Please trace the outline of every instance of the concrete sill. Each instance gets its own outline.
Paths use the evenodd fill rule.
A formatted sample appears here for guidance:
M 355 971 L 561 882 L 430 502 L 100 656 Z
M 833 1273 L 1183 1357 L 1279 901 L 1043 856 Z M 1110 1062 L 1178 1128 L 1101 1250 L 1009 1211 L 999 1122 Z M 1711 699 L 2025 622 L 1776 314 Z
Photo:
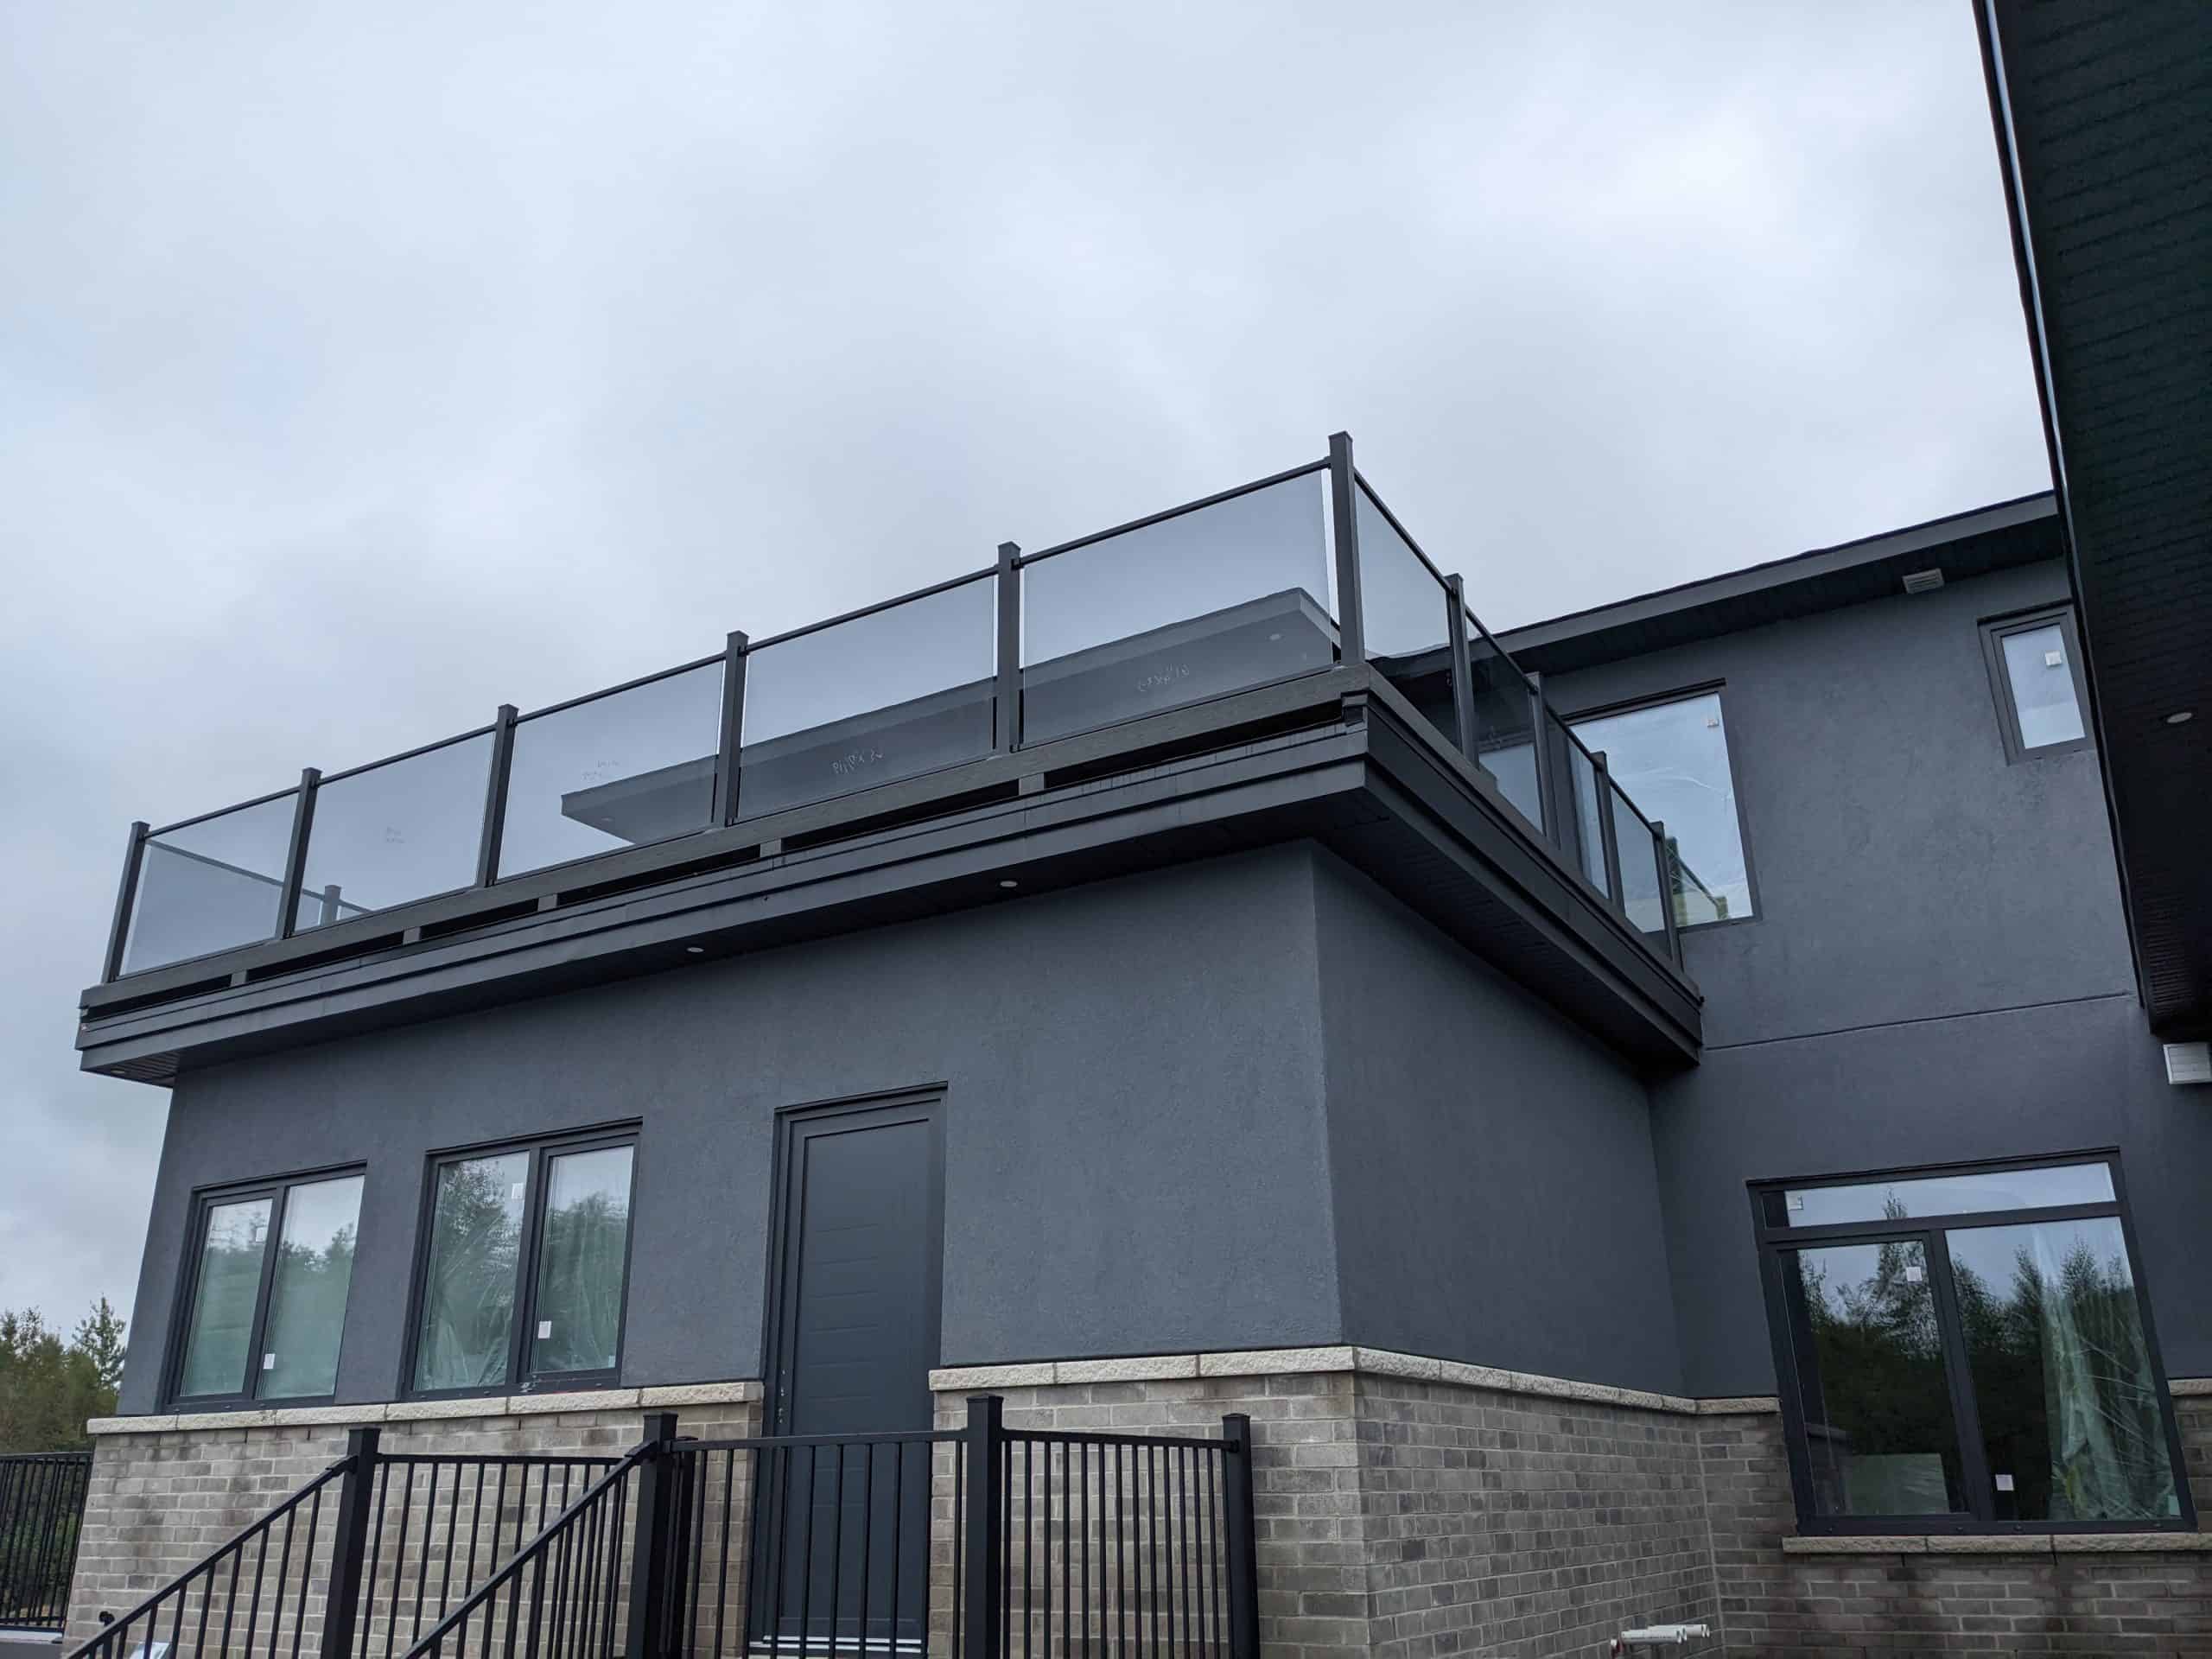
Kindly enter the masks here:
M 2023 1556 L 2212 1554 L 2212 1534 L 2199 1532 L 2139 1532 L 2101 1534 L 1786 1536 L 1781 1541 L 1785 1556 L 1872 1557 L 1926 1555 Z

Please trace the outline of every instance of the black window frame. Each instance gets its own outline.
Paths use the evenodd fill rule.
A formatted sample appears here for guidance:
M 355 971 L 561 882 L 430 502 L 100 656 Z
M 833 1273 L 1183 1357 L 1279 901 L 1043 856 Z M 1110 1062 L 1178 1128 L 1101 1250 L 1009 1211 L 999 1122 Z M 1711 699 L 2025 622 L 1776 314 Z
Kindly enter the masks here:
M 364 1179 L 363 1198 L 365 1203 L 365 1164 L 350 1163 L 245 1180 L 215 1184 L 192 1189 L 183 1258 L 163 1356 L 162 1399 L 171 1410 L 209 1411 L 292 1408 L 335 1403 L 336 1389 L 318 1395 L 264 1396 L 257 1392 L 275 1269 L 289 1192 L 296 1187 L 357 1177 Z M 271 1200 L 270 1218 L 249 1337 L 247 1364 L 242 1389 L 219 1394 L 186 1395 L 182 1391 L 182 1372 L 200 1282 L 207 1227 L 214 1209 L 267 1197 Z M 346 1324 L 350 1321 L 352 1281 L 347 1287 L 347 1320 L 341 1322 L 337 1362 L 343 1359 Z M 359 1215 L 357 1210 L 357 1267 Z
M 2092 748 L 2088 689 L 2082 663 L 2078 626 L 2072 604 L 2063 602 L 1982 620 L 1979 626 L 1984 660 L 1998 714 L 1999 731 L 2008 766 Z M 2008 636 L 2055 625 L 2061 628 L 2069 674 L 2084 734 L 2078 738 L 2031 747 L 2025 745 L 2020 731 L 2017 702 L 2002 646 Z
M 1799 1532 L 1814 1536 L 2194 1533 L 2198 1524 L 2171 1384 L 2164 1363 L 2118 1148 L 2107 1147 L 2059 1153 L 1751 1181 L 1747 1182 Z M 1948 1230 L 2110 1217 L 2119 1221 L 2131 1271 L 2145 1347 L 2157 1390 L 2180 1513 L 2158 1521 L 2005 1520 L 1995 1515 L 1995 1491 L 1987 1464 L 1948 1250 L 1942 1240 Z M 1790 1249 L 1894 1240 L 1922 1243 L 1943 1343 L 1945 1370 L 1969 1512 L 1964 1515 L 1838 1516 L 1816 1514 L 1811 1499 L 1815 1484 L 1782 1258 Z M 2112 1201 L 1948 1213 L 1793 1228 L 1770 1220 L 1784 1191 L 2084 1165 L 2106 1165 L 2113 1194 Z
M 432 1152 L 425 1160 L 398 1397 L 406 1400 L 474 1399 L 618 1387 L 626 1349 L 628 1300 L 633 1265 L 642 1124 L 632 1122 L 588 1129 L 496 1141 Z M 415 1384 L 426 1298 L 439 1174 L 448 1165 L 517 1154 L 528 1155 L 516 1294 L 504 1382 L 452 1389 L 423 1389 Z M 548 1168 L 555 1157 L 619 1147 L 631 1150 L 630 1191 L 619 1304 L 615 1363 L 611 1367 L 530 1373 L 526 1369 L 536 1324 Z
M 1592 705 L 1558 716 L 1568 734 L 1594 751 L 1595 747 L 1574 730 L 1578 723 L 1642 711 L 1710 695 L 1720 709 L 1732 801 L 1744 863 L 1746 889 L 1751 907 L 1749 913 L 1695 922 L 1675 920 L 1676 933 L 1698 932 L 1756 923 L 1764 918 L 1765 908 L 1759 884 L 1736 745 L 1731 734 L 1734 729 L 1726 682 L 1713 678 L 1657 693 L 1645 694 Z M 1635 804 L 1648 819 L 1651 815 L 1641 802 Z M 1670 845 L 1679 845 L 1670 829 L 1667 836 Z

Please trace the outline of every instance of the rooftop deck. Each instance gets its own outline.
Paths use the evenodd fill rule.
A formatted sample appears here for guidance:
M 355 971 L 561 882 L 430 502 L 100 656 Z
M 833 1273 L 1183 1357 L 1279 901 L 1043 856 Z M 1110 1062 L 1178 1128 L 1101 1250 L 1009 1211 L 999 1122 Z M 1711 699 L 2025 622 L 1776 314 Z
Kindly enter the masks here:
M 537 916 L 581 899 L 630 893 L 712 870 L 966 816 L 1054 788 L 1350 719 L 1369 701 L 1558 878 L 1564 877 L 1684 995 L 1675 918 L 1695 913 L 1696 886 L 1666 841 L 1467 608 L 1461 580 L 1440 572 L 1352 466 L 1349 439 L 1338 438 L 1327 459 L 1032 555 L 1002 545 L 994 565 L 863 610 L 758 641 L 731 632 L 720 652 L 526 715 L 504 706 L 491 722 L 399 755 L 327 775 L 309 768 L 293 788 L 158 829 L 133 825 L 100 985 L 85 993 L 86 1065 L 159 1081 L 175 1073 L 175 1051 L 150 1065 L 99 1053 L 102 1023 Z

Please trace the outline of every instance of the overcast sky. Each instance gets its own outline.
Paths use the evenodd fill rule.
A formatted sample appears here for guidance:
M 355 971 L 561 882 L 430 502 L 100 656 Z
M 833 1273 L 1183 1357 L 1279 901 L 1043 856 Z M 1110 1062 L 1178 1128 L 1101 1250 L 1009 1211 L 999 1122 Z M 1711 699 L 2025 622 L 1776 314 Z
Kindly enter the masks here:
M 126 825 L 200 811 L 482 721 L 715 650 L 730 626 L 766 633 L 985 563 L 1001 538 L 1036 547 L 1314 457 L 1345 427 L 1370 478 L 1498 627 L 2049 486 L 1968 4 L 1431 5 L 481 4 L 251 0 L 187 7 L 79 3 L 0 7 L 0 1300 L 71 1323 L 92 1296 L 133 1297 L 167 1094 L 75 1071 L 74 997 L 97 974 Z

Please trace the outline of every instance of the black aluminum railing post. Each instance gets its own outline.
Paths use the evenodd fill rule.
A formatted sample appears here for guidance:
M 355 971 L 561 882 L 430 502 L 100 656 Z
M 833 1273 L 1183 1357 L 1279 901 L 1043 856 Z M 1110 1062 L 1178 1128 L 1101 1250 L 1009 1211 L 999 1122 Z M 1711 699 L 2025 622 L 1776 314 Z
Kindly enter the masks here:
M 721 827 L 734 822 L 737 816 L 748 634 L 740 629 L 728 633 L 724 662 L 718 756 L 714 787 L 711 823 Z
M 1457 742 L 1462 755 L 1471 762 L 1475 759 L 1477 737 L 1463 577 L 1455 572 L 1446 578 L 1449 610 L 1447 631 L 1450 655 L 1450 671 Z
M 1363 602 L 1360 583 L 1355 490 L 1357 486 L 1351 437 L 1347 432 L 1337 432 L 1329 438 L 1328 460 L 1340 660 L 1347 664 L 1363 664 L 1365 659 Z
M 488 769 L 480 830 L 475 887 L 487 888 L 497 880 L 518 710 L 512 704 L 499 705 L 493 728 L 493 744 Z
M 672 1521 L 677 1487 L 671 1452 L 677 1429 L 676 1413 L 652 1413 L 644 1418 L 645 1440 L 657 1449 L 639 1465 L 626 1653 L 626 1659 L 658 1659 L 663 1651 L 667 1576 L 675 1551 Z
M 1005 1518 L 1001 1505 L 1000 1465 L 1004 1457 L 1002 1396 L 986 1395 L 968 1397 L 968 1421 L 961 1453 L 965 1460 L 964 1484 L 968 1511 L 964 1516 L 963 1610 L 966 1629 L 958 1637 L 960 1659 L 1000 1659 Z
M 1006 541 L 997 548 L 996 613 L 996 674 L 994 695 L 995 750 L 1002 753 L 1019 748 L 1021 741 L 1020 695 L 1022 569 L 1018 544 Z
M 1678 968 L 1683 966 L 1675 904 L 1679 877 L 1662 822 L 1654 821 L 1651 827 L 1660 888 L 1660 898 L 1669 959 Z
M 1613 804 L 1613 792 L 1605 752 L 1593 752 L 1591 758 L 1595 777 L 1598 819 L 1609 897 L 1618 912 L 1625 918 L 1627 910 Z
M 131 824 L 104 961 L 103 982 L 111 982 L 120 977 L 146 842 L 150 831 L 149 823 L 140 820 Z
M 307 767 L 302 772 L 279 900 L 279 914 L 274 938 L 281 939 L 291 937 L 295 927 L 321 774 L 318 768 Z
M 1229 1446 L 1224 1459 L 1224 1499 L 1225 1574 L 1228 1594 L 1230 1659 L 1258 1659 L 1260 1647 L 1256 1563 L 1256 1530 L 1254 1493 L 1252 1426 L 1248 1414 L 1227 1414 L 1223 1419 L 1223 1437 Z
M 1559 804 L 1554 798 L 1553 776 L 1554 768 L 1550 747 L 1550 723 L 1539 673 L 1530 672 L 1526 675 L 1530 698 L 1535 782 L 1541 817 L 1540 829 L 1554 847 L 1565 848 Z
M 349 1659 L 354 1639 L 370 1528 L 369 1520 L 378 1461 L 380 1429 L 372 1426 L 350 1429 L 346 1443 L 347 1467 L 340 1478 L 320 1653 L 321 1659 Z

